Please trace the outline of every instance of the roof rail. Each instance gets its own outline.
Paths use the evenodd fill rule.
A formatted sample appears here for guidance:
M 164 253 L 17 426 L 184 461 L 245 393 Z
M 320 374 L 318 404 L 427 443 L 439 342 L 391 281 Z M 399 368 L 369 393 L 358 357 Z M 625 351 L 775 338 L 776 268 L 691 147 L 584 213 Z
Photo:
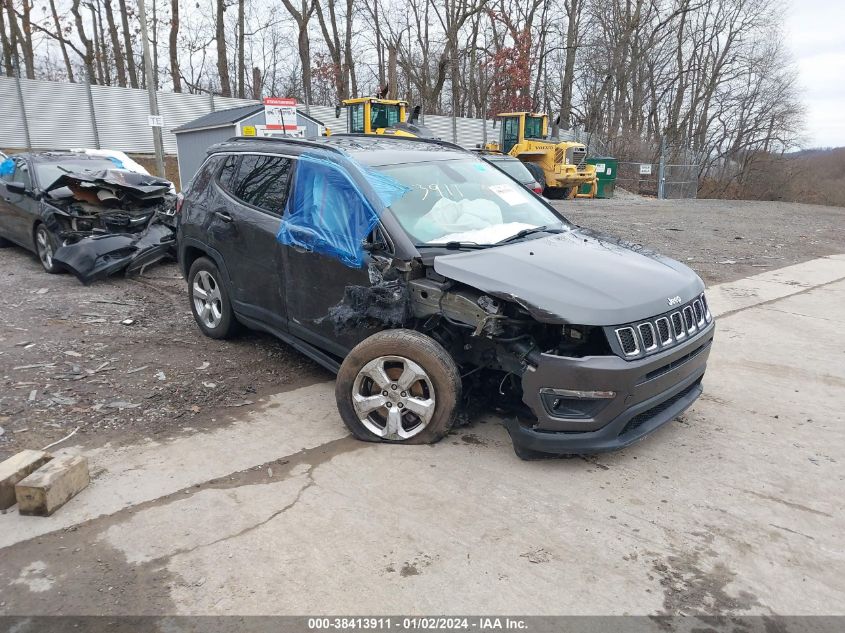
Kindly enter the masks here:
M 249 141 L 247 142 L 263 142 L 294 143 L 322 149 L 328 149 L 337 153 L 344 153 L 342 149 L 330 145 L 324 142 L 313 141 L 306 139 L 294 137 L 269 137 L 235 136 L 228 139 L 222 143 Z
M 343 132 L 339 133 L 334 133 L 328 138 L 335 137 L 348 137 L 374 139 L 385 139 L 417 142 L 435 144 L 466 152 L 470 151 L 465 148 L 457 144 L 439 139 L 420 137 L 390 135 L 386 134 L 382 135 L 378 135 L 358 133 L 350 133 Z

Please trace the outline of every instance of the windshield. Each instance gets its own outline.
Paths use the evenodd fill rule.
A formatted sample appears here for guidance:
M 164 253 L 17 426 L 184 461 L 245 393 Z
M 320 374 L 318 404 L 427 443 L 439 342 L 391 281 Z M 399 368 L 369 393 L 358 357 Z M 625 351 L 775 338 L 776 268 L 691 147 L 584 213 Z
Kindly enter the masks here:
M 526 116 L 525 127 L 525 138 L 538 139 L 543 139 L 543 117 Z
M 377 103 L 371 104 L 371 127 L 375 129 L 380 128 L 385 128 L 393 126 L 400 122 L 400 107 L 396 105 Z
M 117 168 L 115 163 L 107 159 L 96 160 L 78 159 L 69 158 L 60 162 L 54 163 L 36 163 L 36 170 L 38 181 L 42 189 L 47 187 L 57 180 L 60 176 L 69 173 L 81 173 L 102 171 Z
M 405 230 L 418 246 L 465 242 L 481 245 L 492 245 L 514 236 L 523 230 L 544 227 L 555 229 L 569 228 L 565 222 L 520 185 L 494 167 L 482 161 L 473 159 L 444 161 L 436 161 L 380 166 L 375 168 L 412 189 L 389 207 Z

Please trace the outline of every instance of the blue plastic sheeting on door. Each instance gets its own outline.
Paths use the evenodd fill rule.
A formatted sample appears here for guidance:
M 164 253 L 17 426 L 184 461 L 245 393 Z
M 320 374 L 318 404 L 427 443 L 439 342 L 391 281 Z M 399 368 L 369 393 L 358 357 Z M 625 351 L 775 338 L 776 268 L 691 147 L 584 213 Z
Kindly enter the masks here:
M 15 170 L 15 162 L 10 158 L 0 161 L 0 176 L 11 175 Z
M 376 225 L 382 209 L 375 209 L 355 180 L 352 172 L 356 171 L 372 190 L 383 208 L 411 190 L 392 178 L 361 165 L 346 157 L 337 160 L 303 154 L 297 162 L 295 180 L 277 236 L 278 242 L 336 258 L 349 267 L 361 268 L 364 263 L 364 241 Z

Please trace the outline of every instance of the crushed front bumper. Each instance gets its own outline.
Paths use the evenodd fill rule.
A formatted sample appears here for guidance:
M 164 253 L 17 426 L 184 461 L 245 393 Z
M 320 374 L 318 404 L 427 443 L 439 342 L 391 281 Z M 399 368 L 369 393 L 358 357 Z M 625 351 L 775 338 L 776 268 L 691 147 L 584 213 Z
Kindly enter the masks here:
M 711 323 L 694 337 L 671 349 L 639 360 L 627 361 L 616 356 L 598 356 L 583 358 L 570 358 L 543 354 L 538 365 L 525 373 L 522 380 L 523 399 L 538 419 L 529 421 L 511 418 L 506 421 L 506 426 L 516 447 L 549 454 L 580 454 L 612 451 L 634 443 L 679 415 L 695 401 L 702 391 L 701 383 L 712 344 L 715 325 Z M 554 389 L 590 392 L 600 391 L 613 392 L 612 397 L 585 406 L 583 416 L 557 414 L 542 392 Z

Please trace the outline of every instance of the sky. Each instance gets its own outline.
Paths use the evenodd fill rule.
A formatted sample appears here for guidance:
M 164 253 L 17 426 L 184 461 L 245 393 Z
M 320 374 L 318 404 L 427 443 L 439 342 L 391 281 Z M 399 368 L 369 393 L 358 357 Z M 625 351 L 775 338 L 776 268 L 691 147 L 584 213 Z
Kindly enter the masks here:
M 845 146 L 845 0 L 794 0 L 787 4 L 786 37 L 799 69 L 799 78 L 804 102 L 807 108 L 805 137 L 802 147 L 834 147 Z

